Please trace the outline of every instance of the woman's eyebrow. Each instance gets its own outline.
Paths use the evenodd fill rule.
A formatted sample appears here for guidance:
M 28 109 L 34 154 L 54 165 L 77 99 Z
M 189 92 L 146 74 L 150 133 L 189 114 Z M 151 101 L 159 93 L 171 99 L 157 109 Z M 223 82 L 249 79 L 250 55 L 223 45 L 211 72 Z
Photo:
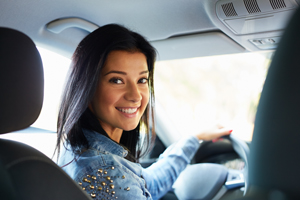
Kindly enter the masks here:
M 109 74 L 114 73 L 120 74 L 127 75 L 127 73 L 120 71 L 110 71 L 103 76 L 105 76 Z
M 127 75 L 127 73 L 122 71 L 113 71 L 115 70 L 107 72 L 104 76 L 109 75 L 107 74 L 115 73 L 125 75 Z M 142 75 L 141 74 L 149 73 L 149 71 L 147 70 L 145 71 L 143 71 L 138 74 Z
M 148 70 L 140 72 L 140 75 L 145 73 L 149 73 L 149 71 Z

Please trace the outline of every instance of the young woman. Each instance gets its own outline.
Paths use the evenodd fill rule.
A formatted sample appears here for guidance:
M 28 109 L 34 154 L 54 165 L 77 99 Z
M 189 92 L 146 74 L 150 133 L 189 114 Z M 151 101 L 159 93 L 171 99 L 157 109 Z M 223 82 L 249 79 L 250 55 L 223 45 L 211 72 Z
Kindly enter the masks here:
M 112 24 L 101 27 L 90 34 L 80 42 L 73 56 L 69 75 L 62 98 L 58 121 L 58 134 L 57 147 L 59 155 L 58 164 L 86 191 L 95 199 L 159 199 L 170 189 L 176 179 L 192 158 L 199 146 L 199 140 L 210 140 L 225 135 L 230 134 L 231 130 L 219 129 L 208 132 L 204 132 L 197 135 L 188 137 L 171 146 L 160 156 L 159 160 L 147 169 L 143 169 L 138 161 L 141 156 L 148 152 L 155 138 L 154 119 L 154 96 L 153 81 L 154 65 L 156 54 L 155 49 L 140 35 L 121 26 Z

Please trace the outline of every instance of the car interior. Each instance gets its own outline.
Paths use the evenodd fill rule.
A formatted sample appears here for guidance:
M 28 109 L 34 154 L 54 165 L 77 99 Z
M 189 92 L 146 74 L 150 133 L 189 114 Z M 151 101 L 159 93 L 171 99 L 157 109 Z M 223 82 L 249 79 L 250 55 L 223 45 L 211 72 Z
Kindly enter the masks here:
M 183 199 L 298 199 L 300 195 L 298 182 L 300 175 L 298 171 L 300 164 L 298 157 L 300 136 L 298 132 L 300 113 L 298 103 L 300 99 L 299 88 L 300 84 L 298 76 L 299 50 L 300 13 L 298 0 L 195 0 L 187 1 L 175 0 L 138 2 L 129 0 L 123 2 L 99 0 L 79 1 L 75 0 L 49 1 L 25 0 L 27 1 L 0 1 L 0 8 L 0 135 L 8 135 L 12 132 L 33 129 L 30 125 L 35 122 L 41 111 L 44 95 L 44 79 L 43 64 L 37 46 L 53 51 L 70 58 L 80 40 L 98 27 L 111 23 L 118 23 L 144 35 L 158 51 L 158 61 L 231 54 L 241 54 L 251 52 L 274 52 L 260 98 L 256 113 L 252 141 L 246 142 L 233 135 L 216 142 L 203 142 L 191 163 L 174 184 L 173 188 L 161 200 Z M 38 150 L 25 144 L 0 137 L 0 173 L 2 178 L 0 182 L 1 199 L 92 199 L 57 164 Z M 151 165 L 158 157 L 175 139 L 166 133 L 172 131 L 174 127 L 168 127 L 164 114 L 157 108 L 156 142 L 152 151 L 141 163 L 144 167 Z M 219 161 L 239 159 L 244 165 L 242 170 L 228 169 Z

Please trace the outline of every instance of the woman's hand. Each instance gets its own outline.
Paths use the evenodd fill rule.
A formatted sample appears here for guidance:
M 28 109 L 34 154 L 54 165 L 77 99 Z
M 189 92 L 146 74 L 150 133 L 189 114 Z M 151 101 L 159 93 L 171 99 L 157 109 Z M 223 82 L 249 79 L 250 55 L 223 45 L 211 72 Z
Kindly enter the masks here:
M 232 130 L 222 127 L 224 126 L 217 125 L 211 129 L 205 130 L 196 135 L 196 137 L 200 140 L 204 140 L 206 141 L 213 140 L 226 135 L 230 135 L 232 131 Z

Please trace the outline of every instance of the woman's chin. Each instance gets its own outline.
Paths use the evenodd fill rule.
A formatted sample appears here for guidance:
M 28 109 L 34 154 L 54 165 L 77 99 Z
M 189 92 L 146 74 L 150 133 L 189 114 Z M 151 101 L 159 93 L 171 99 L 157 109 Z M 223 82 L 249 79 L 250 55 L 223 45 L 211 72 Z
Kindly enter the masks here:
M 135 125 L 128 125 L 124 127 L 123 128 L 124 131 L 131 131 L 135 129 L 138 125 L 139 124 Z

